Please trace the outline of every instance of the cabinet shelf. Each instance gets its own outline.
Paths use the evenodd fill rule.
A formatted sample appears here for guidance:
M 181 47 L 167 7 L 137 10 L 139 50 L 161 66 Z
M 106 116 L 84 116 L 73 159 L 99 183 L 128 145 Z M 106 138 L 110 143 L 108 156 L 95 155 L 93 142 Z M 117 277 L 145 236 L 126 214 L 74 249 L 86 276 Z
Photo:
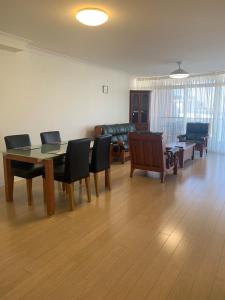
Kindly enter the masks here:
M 149 113 L 150 101 L 151 91 L 150 91 L 131 90 L 130 93 L 130 113 L 129 118 L 130 122 L 135 124 L 137 130 L 142 130 L 140 131 L 146 130 L 147 132 L 150 128 L 150 120 Z

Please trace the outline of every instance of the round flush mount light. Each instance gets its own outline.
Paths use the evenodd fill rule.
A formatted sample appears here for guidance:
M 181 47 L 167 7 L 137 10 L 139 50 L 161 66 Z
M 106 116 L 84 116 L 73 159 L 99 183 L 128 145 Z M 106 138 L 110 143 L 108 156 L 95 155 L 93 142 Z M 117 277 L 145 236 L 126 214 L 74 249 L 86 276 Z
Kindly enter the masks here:
M 95 8 L 87 8 L 81 10 L 76 14 L 76 18 L 79 22 L 88 26 L 97 26 L 101 25 L 107 21 L 108 19 L 108 15 L 103 11 L 99 9 Z

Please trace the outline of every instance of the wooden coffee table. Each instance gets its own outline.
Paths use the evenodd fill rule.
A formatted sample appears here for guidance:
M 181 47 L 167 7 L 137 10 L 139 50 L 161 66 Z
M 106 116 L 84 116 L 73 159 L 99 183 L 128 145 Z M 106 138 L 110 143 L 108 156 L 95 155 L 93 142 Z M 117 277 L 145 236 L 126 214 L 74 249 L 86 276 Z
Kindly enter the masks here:
M 183 168 L 184 164 L 185 161 L 191 159 L 193 160 L 194 158 L 194 153 L 195 145 L 197 144 L 193 143 L 181 142 L 176 142 L 178 143 L 173 143 L 166 145 L 166 147 L 167 149 L 174 148 L 174 147 L 179 148 L 179 152 L 178 154 L 179 160 L 179 164 L 180 168 Z

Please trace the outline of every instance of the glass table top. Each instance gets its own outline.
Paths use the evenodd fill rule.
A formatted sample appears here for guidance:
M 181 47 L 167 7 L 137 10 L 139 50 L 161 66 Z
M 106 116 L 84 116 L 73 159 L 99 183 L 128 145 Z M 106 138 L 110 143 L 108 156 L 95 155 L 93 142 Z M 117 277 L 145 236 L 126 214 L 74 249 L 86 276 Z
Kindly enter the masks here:
M 50 159 L 61 155 L 65 155 L 67 148 L 68 142 L 63 142 L 59 144 L 54 144 L 34 145 L 26 147 L 10 149 L 2 151 L 3 155 L 12 154 L 12 155 L 16 155 L 24 157 L 29 157 L 41 160 L 46 159 Z M 91 141 L 90 148 L 91 150 L 93 147 L 93 141 Z

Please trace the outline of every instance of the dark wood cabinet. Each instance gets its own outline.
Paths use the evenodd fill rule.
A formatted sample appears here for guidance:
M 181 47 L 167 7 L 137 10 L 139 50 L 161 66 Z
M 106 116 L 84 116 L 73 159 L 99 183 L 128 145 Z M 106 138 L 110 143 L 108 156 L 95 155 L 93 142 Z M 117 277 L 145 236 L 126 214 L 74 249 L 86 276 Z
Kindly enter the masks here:
M 130 93 L 130 114 L 129 119 L 130 123 L 134 123 L 136 127 L 137 130 L 149 130 L 150 128 L 149 109 L 150 105 L 150 101 L 151 91 L 150 91 L 131 90 Z

